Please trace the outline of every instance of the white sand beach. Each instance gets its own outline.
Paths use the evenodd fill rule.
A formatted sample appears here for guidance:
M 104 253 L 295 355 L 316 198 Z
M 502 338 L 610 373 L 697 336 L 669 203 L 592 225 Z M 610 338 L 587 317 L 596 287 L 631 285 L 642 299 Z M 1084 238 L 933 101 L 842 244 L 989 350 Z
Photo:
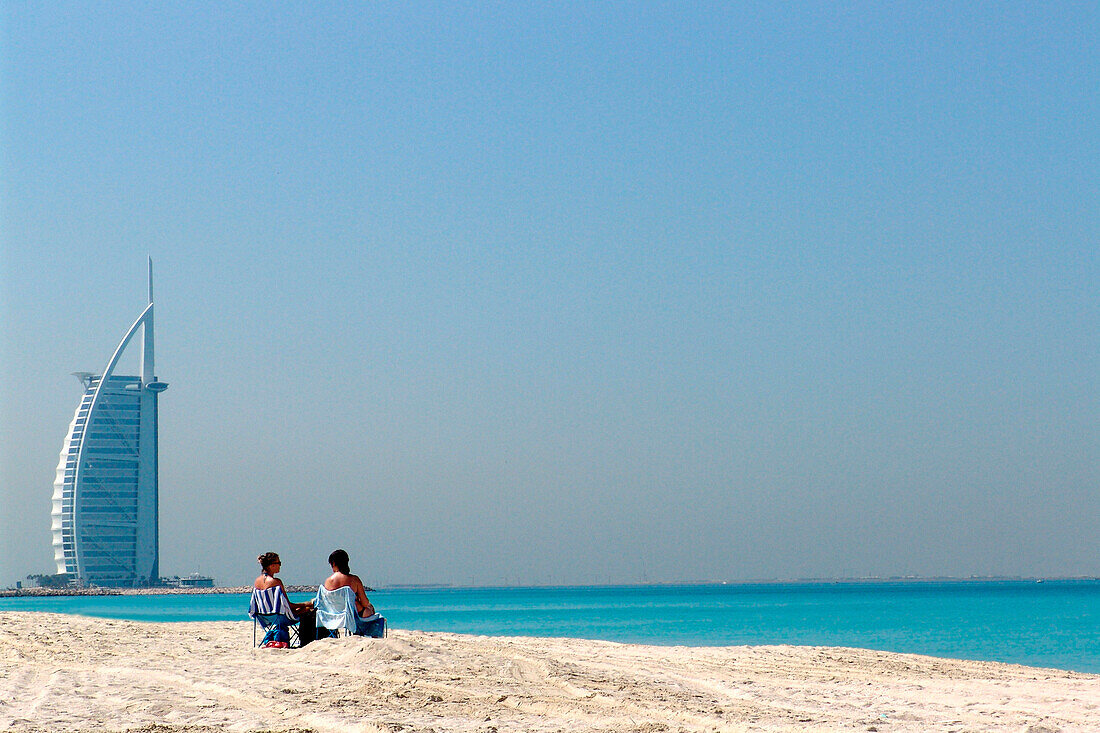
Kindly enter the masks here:
M 643 646 L 579 640 L 471 636 L 394 630 L 386 640 L 349 638 L 318 641 L 300 650 L 253 649 L 250 622 L 154 624 L 49 614 L 0 613 L 0 731 L 240 731 L 346 733 L 357 731 L 956 731 L 1080 731 L 1100 729 L 1100 675 L 850 649 L 788 646 L 703 648 Z

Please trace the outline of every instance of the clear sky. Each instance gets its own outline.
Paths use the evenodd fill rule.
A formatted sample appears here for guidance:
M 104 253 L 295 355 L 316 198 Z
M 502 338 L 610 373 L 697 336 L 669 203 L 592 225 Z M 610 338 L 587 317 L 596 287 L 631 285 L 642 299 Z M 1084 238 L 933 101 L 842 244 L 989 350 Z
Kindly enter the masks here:
M 345 547 L 367 583 L 582 583 L 921 574 L 1100 575 L 1100 14 L 1095 3 L 232 3 L 119 4 L 5 3 L 0 7 L 0 586 L 34 572 L 53 572 L 49 507 L 57 456 L 82 390 L 71 371 L 100 371 L 145 302 L 145 256 L 155 260 L 158 376 L 172 386 L 161 397 L 161 571 L 203 571 L 227 585 L 252 579 L 260 551 L 280 551 L 287 581 L 317 582 L 330 549 Z

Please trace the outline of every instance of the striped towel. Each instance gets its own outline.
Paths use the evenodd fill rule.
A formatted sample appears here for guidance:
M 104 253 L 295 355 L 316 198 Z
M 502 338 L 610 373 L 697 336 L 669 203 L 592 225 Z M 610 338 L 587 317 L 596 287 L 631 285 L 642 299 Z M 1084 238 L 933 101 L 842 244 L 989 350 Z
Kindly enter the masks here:
M 252 618 L 258 615 L 279 614 L 286 616 L 292 622 L 298 621 L 298 617 L 292 611 L 289 600 L 283 587 L 275 586 L 267 589 L 253 589 L 250 603 L 249 614 Z

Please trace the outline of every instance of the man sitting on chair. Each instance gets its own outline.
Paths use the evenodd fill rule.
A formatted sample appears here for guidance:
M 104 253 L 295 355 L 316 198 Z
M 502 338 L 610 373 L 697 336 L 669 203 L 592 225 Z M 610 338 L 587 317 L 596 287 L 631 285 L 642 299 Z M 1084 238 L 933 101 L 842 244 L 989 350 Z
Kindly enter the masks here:
M 350 573 L 348 554 L 339 548 L 330 554 L 329 562 L 333 572 L 318 589 L 315 604 L 318 612 L 316 618 L 317 627 L 333 631 L 344 629 L 351 634 L 379 638 L 385 636 L 386 620 L 378 614 L 365 594 L 365 588 L 358 577 Z
M 337 549 L 330 554 L 328 560 L 333 571 L 332 575 L 323 582 L 324 588 L 331 591 L 345 586 L 350 587 L 354 593 L 357 613 L 361 617 L 368 617 L 376 613 L 375 609 L 366 596 L 364 587 L 359 577 L 350 573 L 348 553 L 342 549 Z

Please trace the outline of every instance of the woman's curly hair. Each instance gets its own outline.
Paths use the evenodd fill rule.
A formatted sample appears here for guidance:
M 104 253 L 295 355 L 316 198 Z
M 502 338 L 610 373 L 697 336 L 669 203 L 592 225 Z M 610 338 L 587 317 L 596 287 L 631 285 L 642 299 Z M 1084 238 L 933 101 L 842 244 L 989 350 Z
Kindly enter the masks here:
M 274 552 L 266 552 L 260 555 L 259 555 L 257 559 L 262 568 L 266 570 L 269 566 L 279 561 L 279 555 Z

